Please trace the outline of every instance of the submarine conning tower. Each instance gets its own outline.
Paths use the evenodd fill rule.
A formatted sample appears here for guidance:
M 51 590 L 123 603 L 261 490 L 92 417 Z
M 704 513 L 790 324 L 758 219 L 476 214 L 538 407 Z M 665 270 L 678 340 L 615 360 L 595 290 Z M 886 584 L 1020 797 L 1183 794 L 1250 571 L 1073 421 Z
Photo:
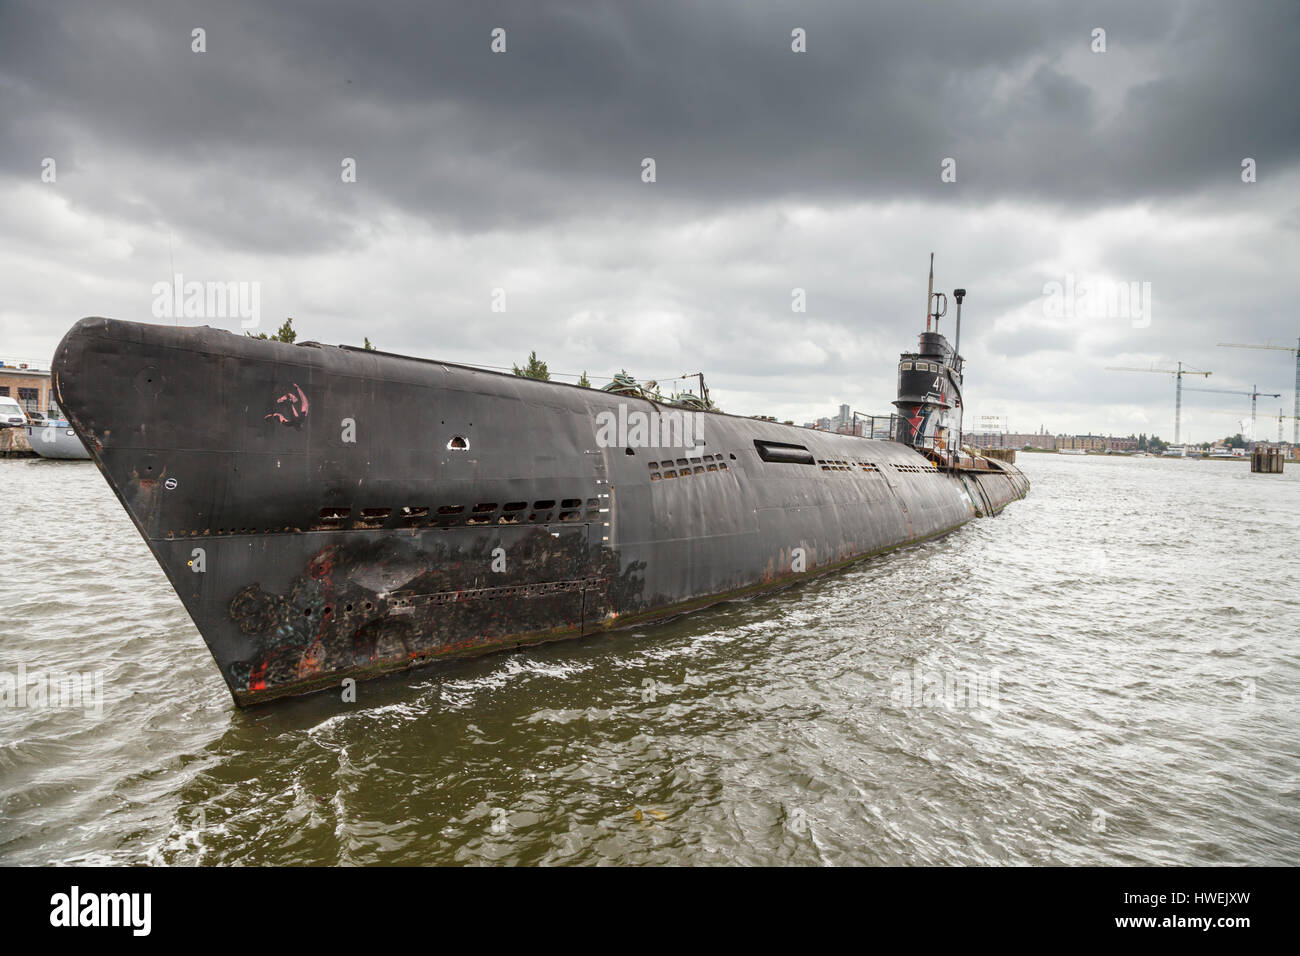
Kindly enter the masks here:
M 913 447 L 933 449 L 942 453 L 951 448 L 954 413 L 961 404 L 961 378 L 960 361 L 945 336 L 937 332 L 923 332 L 919 337 L 918 351 L 900 354 L 897 397 L 894 403 L 899 415 L 895 440 Z
M 957 347 L 952 346 L 939 330 L 939 321 L 947 313 L 947 295 L 934 292 L 932 253 L 927 298 L 925 331 L 919 334 L 918 351 L 900 354 L 897 397 L 893 403 L 898 415 L 894 439 L 901 443 L 934 454 L 955 463 L 959 449 L 962 396 L 962 360 L 959 354 L 961 322 L 961 305 L 967 290 L 955 289 L 953 293 L 957 303 L 956 329 Z

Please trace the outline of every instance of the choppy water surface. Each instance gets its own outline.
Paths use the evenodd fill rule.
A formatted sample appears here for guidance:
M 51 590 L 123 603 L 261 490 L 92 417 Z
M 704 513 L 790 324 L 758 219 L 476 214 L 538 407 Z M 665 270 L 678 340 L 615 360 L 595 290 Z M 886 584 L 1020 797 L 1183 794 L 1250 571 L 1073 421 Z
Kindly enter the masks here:
M 360 685 L 357 705 L 324 695 L 246 714 L 236 710 L 197 632 L 120 506 L 90 463 L 0 461 L 6 505 L 0 512 L 0 671 L 103 674 L 103 710 L 0 707 L 0 863 L 652 863 L 859 864 L 1300 863 L 1300 583 L 1294 551 L 1300 527 L 1300 471 L 1253 477 L 1244 463 L 1020 456 L 1034 490 L 999 517 L 777 595 L 709 610 L 666 626 L 500 655 Z

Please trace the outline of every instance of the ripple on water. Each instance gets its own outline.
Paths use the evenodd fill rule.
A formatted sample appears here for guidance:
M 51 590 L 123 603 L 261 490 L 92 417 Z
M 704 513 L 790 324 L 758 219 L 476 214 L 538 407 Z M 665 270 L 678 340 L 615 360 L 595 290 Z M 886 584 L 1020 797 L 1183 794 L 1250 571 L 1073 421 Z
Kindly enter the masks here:
M 1299 529 L 1300 480 L 1248 475 L 1236 464 L 1024 456 L 1034 492 L 998 517 L 773 596 L 726 605 L 657 627 L 471 660 L 362 685 L 357 706 L 325 694 L 247 713 L 235 710 L 196 631 L 135 530 L 91 465 L 0 462 L 7 489 L 30 506 L 21 519 L 0 511 L 0 531 L 25 541 L 1 583 L 5 670 L 98 672 L 103 678 L 102 710 L 7 708 L 0 712 L 0 860 L 17 863 L 436 863 L 1155 864 L 1300 862 L 1300 745 L 1295 724 L 1300 666 L 1292 641 L 1300 620 L 1289 541 Z

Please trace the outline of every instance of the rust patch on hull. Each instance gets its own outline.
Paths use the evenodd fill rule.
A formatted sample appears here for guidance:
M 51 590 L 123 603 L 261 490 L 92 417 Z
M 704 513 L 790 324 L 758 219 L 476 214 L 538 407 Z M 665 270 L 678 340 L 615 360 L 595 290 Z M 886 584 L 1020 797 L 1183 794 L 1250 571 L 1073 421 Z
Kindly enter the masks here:
M 620 572 L 617 555 L 607 549 L 589 550 L 584 529 L 558 537 L 544 529 L 534 529 L 506 550 L 503 573 L 483 572 L 492 562 L 483 545 L 450 555 L 441 546 L 419 547 L 411 540 L 388 538 L 365 542 L 328 545 L 313 555 L 304 571 L 281 593 L 267 591 L 257 582 L 241 587 L 228 604 L 228 617 L 246 638 L 247 656 L 221 664 L 234 695 L 240 703 L 305 692 L 315 687 L 334 685 L 346 677 L 361 679 L 410 668 L 430 661 L 581 633 L 616 606 L 638 605 L 641 585 L 634 568 Z

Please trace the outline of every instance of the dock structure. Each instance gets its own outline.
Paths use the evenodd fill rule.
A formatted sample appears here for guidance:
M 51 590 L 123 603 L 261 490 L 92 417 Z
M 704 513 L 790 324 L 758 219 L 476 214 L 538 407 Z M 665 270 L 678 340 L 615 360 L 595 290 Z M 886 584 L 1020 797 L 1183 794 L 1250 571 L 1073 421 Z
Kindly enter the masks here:
M 981 454 L 985 457 L 1014 464 L 1016 459 L 1016 449 L 1012 448 L 990 448 L 982 450 Z
M 1283 457 L 1280 447 L 1257 445 L 1251 454 L 1251 473 L 1278 474 L 1283 473 Z
M 32 448 L 24 428 L 17 427 L 0 428 L 0 458 L 25 458 L 38 457 L 36 452 Z

